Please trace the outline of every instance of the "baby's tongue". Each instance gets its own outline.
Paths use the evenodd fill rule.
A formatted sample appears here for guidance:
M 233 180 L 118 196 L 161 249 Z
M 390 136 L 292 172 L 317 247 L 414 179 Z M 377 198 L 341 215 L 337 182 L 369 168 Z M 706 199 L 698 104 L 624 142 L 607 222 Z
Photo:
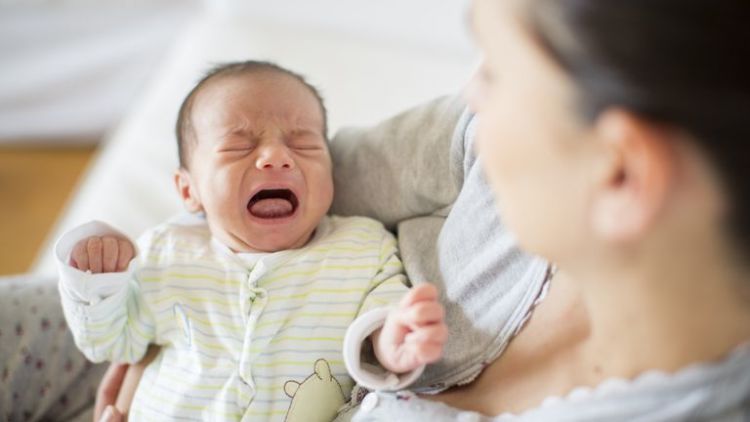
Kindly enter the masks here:
M 249 207 L 249 212 L 257 217 L 264 218 L 275 218 L 287 216 L 293 212 L 293 206 L 289 200 L 278 198 L 269 198 L 267 199 L 263 199 L 256 202 Z

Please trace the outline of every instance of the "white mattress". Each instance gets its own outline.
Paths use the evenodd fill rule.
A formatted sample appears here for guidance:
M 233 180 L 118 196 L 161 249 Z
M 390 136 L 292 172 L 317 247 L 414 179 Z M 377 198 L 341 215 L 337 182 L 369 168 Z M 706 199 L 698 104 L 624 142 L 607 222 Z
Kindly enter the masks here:
M 177 109 L 182 99 L 205 69 L 213 63 L 251 58 L 272 60 L 303 74 L 322 91 L 329 110 L 331 135 L 342 125 L 360 125 L 374 123 L 403 109 L 436 96 L 460 90 L 472 71 L 476 60 L 472 51 L 463 47 L 467 44 L 451 35 L 444 40 L 415 37 L 396 43 L 400 31 L 408 30 L 409 16 L 400 16 L 401 26 L 378 39 L 372 27 L 359 34 L 351 25 L 344 27 L 310 24 L 306 26 L 298 20 L 276 21 L 259 13 L 253 18 L 244 13 L 225 13 L 210 14 L 192 25 L 187 34 L 166 58 L 166 62 L 128 115 L 111 135 L 83 180 L 75 196 L 39 255 L 34 272 L 48 274 L 55 272 L 50 246 L 62 231 L 93 218 L 107 221 L 134 237 L 178 211 L 181 206 L 172 183 L 172 173 L 177 164 L 173 130 Z M 431 25 L 423 19 L 433 22 L 435 34 L 441 33 L 440 21 L 433 17 L 419 15 L 421 8 L 412 8 L 411 13 L 426 34 Z M 455 23 L 452 31 L 463 26 L 462 13 L 441 18 Z M 449 11 L 461 10 L 454 5 Z M 425 6 L 432 2 L 420 1 Z

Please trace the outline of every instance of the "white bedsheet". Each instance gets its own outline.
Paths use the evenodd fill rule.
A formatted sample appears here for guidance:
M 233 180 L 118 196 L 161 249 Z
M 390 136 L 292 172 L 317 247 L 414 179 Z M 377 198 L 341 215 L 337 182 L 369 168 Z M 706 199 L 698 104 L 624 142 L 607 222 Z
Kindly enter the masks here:
M 304 24 L 298 21 L 275 21 L 267 17 L 249 17 L 242 13 L 235 14 L 222 12 L 206 16 L 193 24 L 132 110 L 108 139 L 103 149 L 87 173 L 75 196 L 38 257 L 34 272 L 48 274 L 55 272 L 50 250 L 52 243 L 64 230 L 91 219 L 104 220 L 134 237 L 179 210 L 181 206 L 172 183 L 172 173 L 177 163 L 173 130 L 176 113 L 181 100 L 206 68 L 213 63 L 251 58 L 272 60 L 303 74 L 321 90 L 329 109 L 331 136 L 340 125 L 358 125 L 374 123 L 403 109 L 441 94 L 454 93 L 462 88 L 476 62 L 473 51 L 462 48 L 463 41 L 454 42 L 414 38 L 401 44 L 393 41 L 399 32 L 390 31 L 381 41 L 371 30 L 358 34 L 353 29 Z M 430 28 L 422 19 L 436 23 L 435 18 L 412 9 L 415 27 Z M 457 21 L 455 25 L 463 26 L 461 14 L 443 18 Z M 401 16 L 402 27 L 411 18 Z M 438 34 L 442 29 L 437 25 L 434 29 Z

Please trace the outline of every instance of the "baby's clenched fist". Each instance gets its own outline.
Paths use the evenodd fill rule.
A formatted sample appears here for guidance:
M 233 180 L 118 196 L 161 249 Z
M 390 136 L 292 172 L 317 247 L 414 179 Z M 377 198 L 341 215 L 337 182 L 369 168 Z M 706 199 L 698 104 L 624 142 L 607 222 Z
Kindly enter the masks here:
M 404 373 L 415 369 L 420 366 L 436 362 L 441 358 L 443 350 L 448 334 L 448 330 L 444 320 L 445 316 L 444 310 L 438 299 L 438 290 L 432 285 L 425 283 L 414 287 L 403 298 L 397 308 L 391 310 L 382 328 L 373 334 L 372 338 L 375 354 L 382 366 L 390 371 L 397 373 Z
M 70 259 L 70 265 L 82 271 L 90 271 L 93 273 L 101 273 L 120 272 L 127 269 L 129 262 L 133 259 L 135 252 L 132 243 L 126 239 L 113 236 L 91 236 L 78 242 L 73 249 Z

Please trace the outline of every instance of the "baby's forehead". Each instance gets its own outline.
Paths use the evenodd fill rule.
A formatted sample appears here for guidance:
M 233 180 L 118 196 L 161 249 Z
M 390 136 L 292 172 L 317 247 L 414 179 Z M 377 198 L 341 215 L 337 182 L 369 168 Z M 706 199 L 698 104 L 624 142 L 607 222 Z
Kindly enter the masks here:
M 312 113 L 320 111 L 323 118 L 325 113 L 322 102 L 314 91 L 302 81 L 295 77 L 276 70 L 256 70 L 226 75 L 217 75 L 214 80 L 210 80 L 196 93 L 193 108 L 202 108 L 204 112 L 214 109 L 226 108 L 225 112 L 238 111 L 245 109 L 258 109 L 268 115 L 272 115 L 274 111 L 288 112 L 290 110 Z
M 213 81 L 211 86 L 204 86 L 205 91 L 198 93 L 191 111 L 192 127 L 197 140 L 214 141 L 233 138 L 237 136 L 258 138 L 277 133 L 318 133 L 327 140 L 327 129 L 325 111 L 317 97 L 309 91 L 308 87 L 294 78 L 281 74 L 266 75 L 266 79 L 253 74 Z M 276 79 L 277 75 L 284 79 Z M 281 85 L 276 84 L 281 81 Z
M 307 84 L 296 77 L 275 69 L 256 69 L 239 71 L 226 74 L 218 74 L 204 82 L 204 86 L 200 87 L 199 94 L 209 92 L 218 92 L 225 95 L 230 94 L 243 87 L 247 88 L 254 87 L 259 88 L 272 86 L 279 87 L 283 87 L 284 92 L 308 93 L 313 97 L 317 96 Z

